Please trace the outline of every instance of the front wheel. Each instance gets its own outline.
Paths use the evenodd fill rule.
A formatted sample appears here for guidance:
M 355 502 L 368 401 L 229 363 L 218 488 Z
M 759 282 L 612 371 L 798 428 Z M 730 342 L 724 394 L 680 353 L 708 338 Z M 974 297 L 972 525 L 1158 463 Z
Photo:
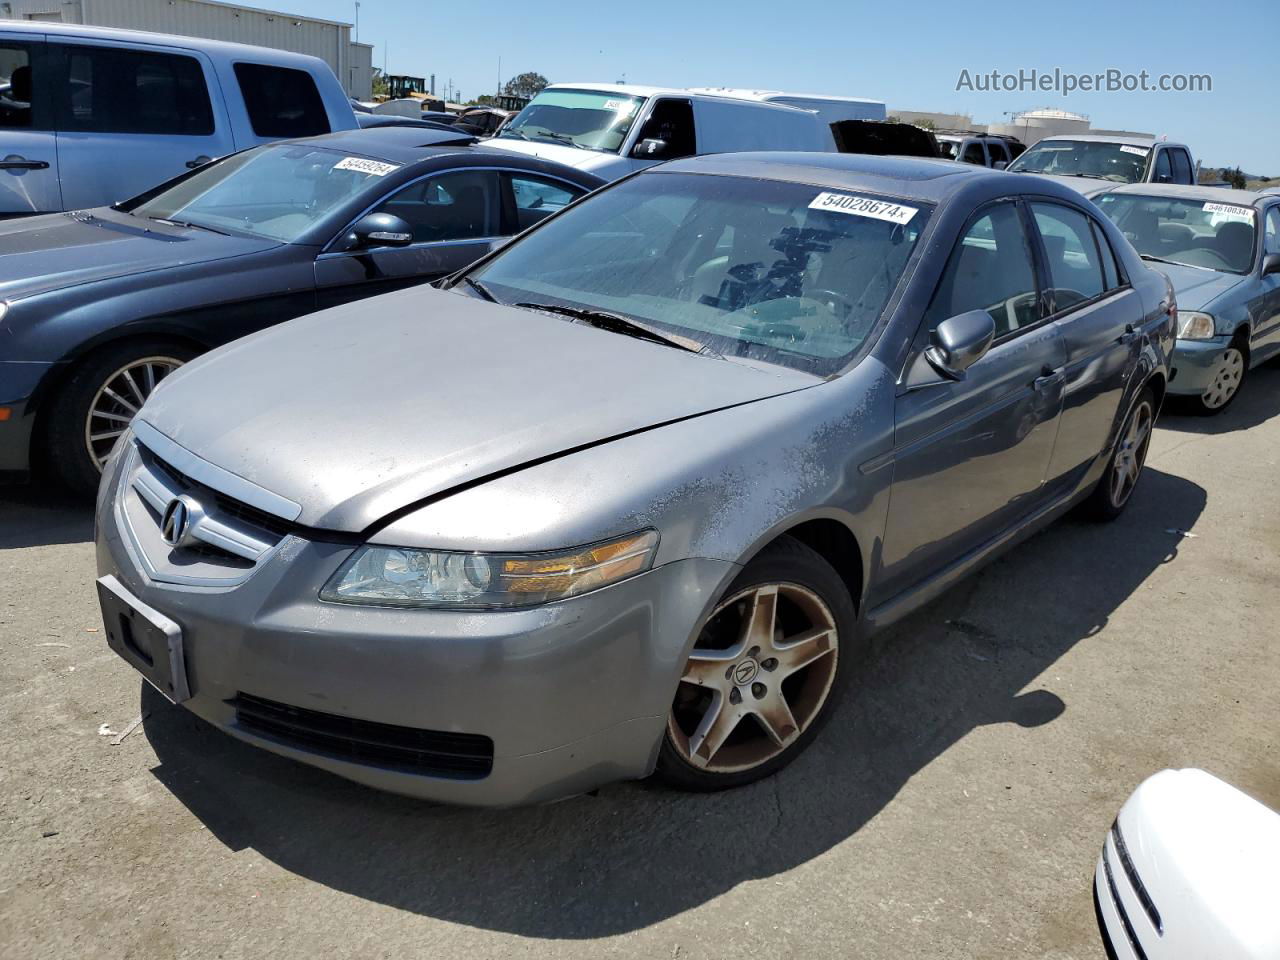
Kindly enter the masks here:
M 1248 371 L 1248 357 L 1238 342 L 1233 342 L 1224 352 L 1215 369 L 1212 380 L 1206 388 L 1195 400 L 1196 413 L 1207 416 L 1220 414 L 1234 401 L 1243 385 Z
M 121 437 L 150 394 L 162 380 L 197 354 L 184 345 L 155 340 L 129 342 L 106 348 L 90 356 L 77 367 L 52 400 L 47 414 L 46 445 L 50 464 L 64 484 L 78 495 L 92 496 L 96 490 L 103 465 Z
M 818 553 L 796 540 L 784 537 L 751 560 L 731 585 L 696 639 L 676 691 L 656 769 L 663 780 L 683 789 L 705 791 L 736 787 L 762 778 L 785 766 L 807 747 L 834 708 L 843 677 L 856 653 L 854 604 L 840 576 Z
M 1106 521 L 1114 520 L 1121 514 L 1131 498 L 1143 470 L 1155 421 L 1155 399 L 1150 387 L 1144 389 L 1124 422 L 1107 468 L 1087 503 L 1087 511 L 1096 519 Z

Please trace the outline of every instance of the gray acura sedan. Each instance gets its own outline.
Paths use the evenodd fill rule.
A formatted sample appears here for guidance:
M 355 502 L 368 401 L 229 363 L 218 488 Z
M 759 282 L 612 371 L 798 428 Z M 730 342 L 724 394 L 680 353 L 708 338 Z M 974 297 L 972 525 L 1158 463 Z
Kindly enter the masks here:
M 163 693 L 237 738 L 377 787 L 449 802 L 502 805 L 547 800 L 655 772 L 682 788 L 718 790 L 773 773 L 810 743 L 859 669 L 868 633 L 900 618 L 994 555 L 1078 503 L 1104 519 L 1118 516 L 1134 493 L 1165 387 L 1176 312 L 1171 288 L 1084 197 L 1052 182 L 939 161 L 821 154 L 743 154 L 687 158 L 628 178 L 554 215 L 437 289 L 411 289 L 332 309 L 252 335 L 180 368 L 151 396 L 105 469 L 98 503 L 98 589 L 110 646 Z

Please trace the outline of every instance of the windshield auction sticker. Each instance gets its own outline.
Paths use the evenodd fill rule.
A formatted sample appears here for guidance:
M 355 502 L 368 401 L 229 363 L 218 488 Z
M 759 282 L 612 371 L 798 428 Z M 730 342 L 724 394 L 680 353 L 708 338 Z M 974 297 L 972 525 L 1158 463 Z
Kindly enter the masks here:
M 822 192 L 808 205 L 810 209 L 841 213 L 878 219 L 898 224 L 907 224 L 913 217 L 918 209 L 911 206 L 840 193 Z
M 374 176 L 384 176 L 398 168 L 397 164 L 387 163 L 359 157 L 346 157 L 335 164 L 333 169 L 340 170 L 349 170 Z
M 1147 156 L 1149 152 L 1148 148 L 1130 145 L 1121 145 L 1120 150 L 1121 152 L 1143 157 Z
M 1223 221 L 1227 220 L 1252 223 L 1254 218 L 1254 212 L 1251 208 L 1228 204 L 1209 202 L 1203 204 L 1204 212 L 1214 214 Z

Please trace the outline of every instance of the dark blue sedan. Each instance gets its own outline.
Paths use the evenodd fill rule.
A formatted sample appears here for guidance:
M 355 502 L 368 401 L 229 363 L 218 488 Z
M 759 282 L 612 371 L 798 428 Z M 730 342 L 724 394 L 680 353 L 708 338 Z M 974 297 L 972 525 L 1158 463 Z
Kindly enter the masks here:
M 221 159 L 120 205 L 0 222 L 0 478 L 21 480 L 37 462 L 46 462 L 73 490 L 92 491 L 107 455 L 151 391 L 172 371 L 201 352 L 254 331 L 319 309 L 439 278 L 468 265 L 499 239 L 519 232 L 603 183 L 596 176 L 551 162 L 481 147 L 465 133 L 395 127 L 352 131 L 266 145 Z

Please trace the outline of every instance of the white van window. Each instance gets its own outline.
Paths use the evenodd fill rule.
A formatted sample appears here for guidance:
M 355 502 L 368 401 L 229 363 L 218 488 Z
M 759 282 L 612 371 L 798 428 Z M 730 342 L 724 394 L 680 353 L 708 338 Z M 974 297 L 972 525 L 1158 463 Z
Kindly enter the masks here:
M 55 84 L 61 131 L 207 136 L 214 132 L 213 114 L 203 72 L 196 58 L 181 55 L 79 45 L 60 46 L 67 70 L 65 83 Z
M 314 80 L 307 71 L 259 64 L 235 63 L 234 69 L 254 133 L 259 137 L 290 138 L 313 136 L 332 132 L 325 107 Z
M 500 137 L 561 144 L 606 152 L 618 152 L 644 102 L 644 98 L 609 92 L 555 89 L 542 91 L 502 130 Z
M 34 125 L 32 102 L 33 76 L 29 49 L 24 44 L 0 44 L 0 128 L 20 128 L 31 129 Z

